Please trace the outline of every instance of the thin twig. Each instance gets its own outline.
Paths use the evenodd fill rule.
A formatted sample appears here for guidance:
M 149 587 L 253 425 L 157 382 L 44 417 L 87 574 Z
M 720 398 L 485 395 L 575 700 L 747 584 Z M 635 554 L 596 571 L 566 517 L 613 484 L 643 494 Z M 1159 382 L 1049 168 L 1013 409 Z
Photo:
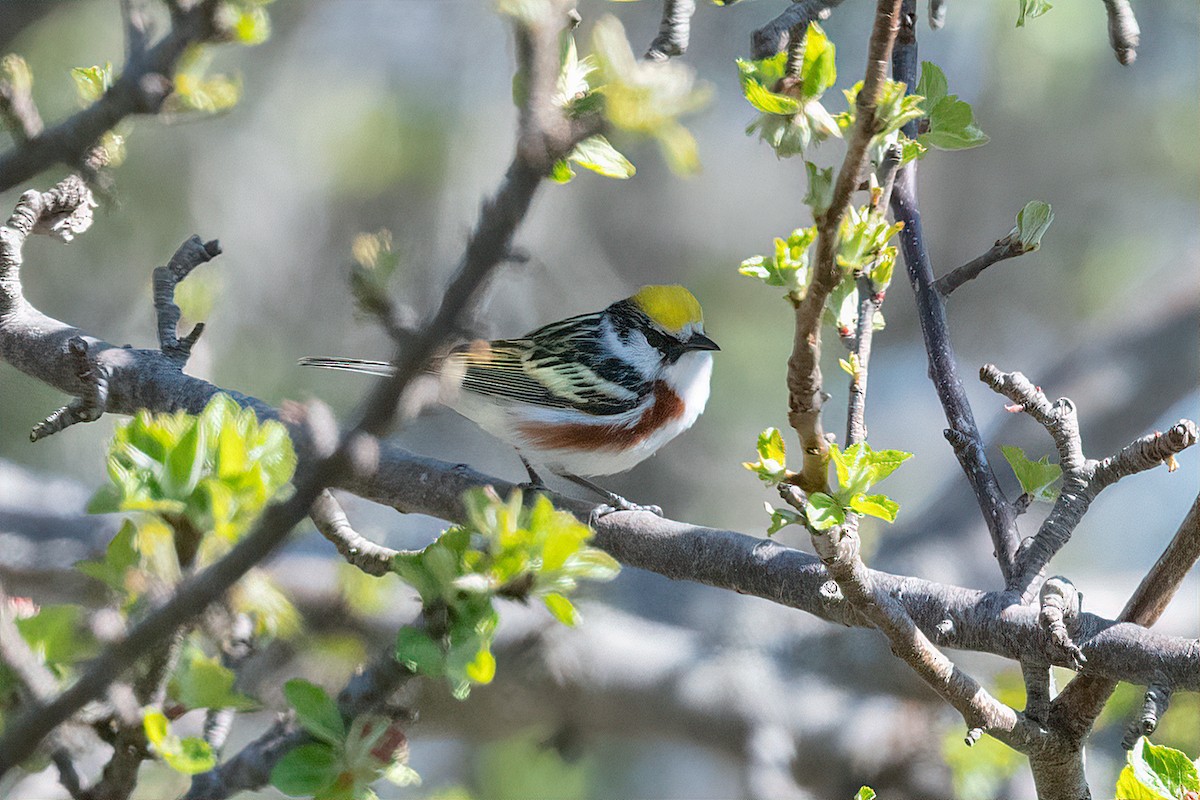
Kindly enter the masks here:
M 1136 49 L 1140 42 L 1140 29 L 1128 0 L 1104 0 L 1107 14 L 1109 39 L 1117 59 L 1122 65 L 1130 65 L 1136 58 Z
M 1006 236 L 998 241 L 986 252 L 935 281 L 934 287 L 941 296 L 947 297 L 962 284 L 974 279 L 990 266 L 1004 260 L 1021 255 L 1028 251 L 1020 247 L 1017 238 L 1010 236 Z
M 330 491 L 324 490 L 320 494 L 310 510 L 310 516 L 318 531 L 337 548 L 340 555 L 349 563 L 370 575 L 381 576 L 391 572 L 392 559 L 401 552 L 378 544 L 366 539 L 353 529 L 344 511 Z

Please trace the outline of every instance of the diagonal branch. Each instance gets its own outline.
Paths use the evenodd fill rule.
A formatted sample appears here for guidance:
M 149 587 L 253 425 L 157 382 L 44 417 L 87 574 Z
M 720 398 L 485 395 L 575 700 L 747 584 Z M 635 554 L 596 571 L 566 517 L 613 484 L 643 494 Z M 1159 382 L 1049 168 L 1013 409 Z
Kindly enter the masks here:
M 1148 628 L 1158 620 L 1190 570 L 1200 559 L 1200 495 L 1198 495 L 1176 533 L 1158 560 L 1151 568 L 1125 606 L 1118 618 L 1121 622 L 1133 623 Z M 1053 709 L 1065 727 L 1082 738 L 1090 729 L 1117 685 L 1118 681 L 1090 670 L 1088 674 L 1079 675 L 1067 685 L 1054 702 Z M 1152 677 L 1144 685 L 1162 683 Z M 1166 686 L 1179 688 L 1167 681 Z
M 995 242 L 991 248 L 983 254 L 937 279 L 934 283 L 934 287 L 941 296 L 947 297 L 961 285 L 976 278 L 987 268 L 1001 261 L 1022 255 L 1029 251 L 1022 247 L 1016 237 L 1009 235 Z
M 496 266 L 508 257 L 514 232 L 527 213 L 537 187 L 553 163 L 571 151 L 580 136 L 591 133 L 569 125 L 558 108 L 532 108 L 533 104 L 552 102 L 552 92 L 545 92 L 557 75 L 558 35 L 565 20 L 565 9 L 563 14 L 516 25 L 519 61 L 530 77 L 529 99 L 522 111 L 516 154 L 496 195 L 484 204 L 456 274 L 431 318 L 394 358 L 395 373 L 372 389 L 360 406 L 353 427 L 339 439 L 335 450 L 303 461 L 294 481 L 294 492 L 285 502 L 269 506 L 251 531 L 226 556 L 184 584 L 166 603 L 128 631 L 128 636 L 105 649 L 73 685 L 48 704 L 34 703 L 8 725 L 0 742 L 0 776 L 29 756 L 44 737 L 90 701 L 96 699 L 136 661 L 159 646 L 170 634 L 224 594 L 248 570 L 271 553 L 307 513 L 323 489 L 338 476 L 355 470 L 355 450 L 363 435 L 377 435 L 387 428 L 404 390 L 422 370 Z

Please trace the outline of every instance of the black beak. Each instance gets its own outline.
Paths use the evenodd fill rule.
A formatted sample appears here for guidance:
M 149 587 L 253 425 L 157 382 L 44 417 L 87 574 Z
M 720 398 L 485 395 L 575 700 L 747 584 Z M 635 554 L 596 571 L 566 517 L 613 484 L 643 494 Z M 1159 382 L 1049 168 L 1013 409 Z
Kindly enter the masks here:
M 698 333 L 692 336 L 684 345 L 685 350 L 690 351 L 718 351 L 721 349 L 716 342 L 703 334 Z

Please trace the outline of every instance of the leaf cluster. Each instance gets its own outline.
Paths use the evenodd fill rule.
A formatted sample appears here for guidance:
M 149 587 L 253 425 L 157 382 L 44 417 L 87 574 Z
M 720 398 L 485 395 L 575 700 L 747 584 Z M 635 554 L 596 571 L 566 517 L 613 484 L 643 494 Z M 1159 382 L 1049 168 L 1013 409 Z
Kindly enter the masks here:
M 419 553 L 402 553 L 393 560 L 393 570 L 421 595 L 426 625 L 401 629 L 397 638 L 396 657 L 415 673 L 446 678 L 456 698 L 466 698 L 472 684 L 487 684 L 495 677 L 495 659 L 490 649 L 498 620 L 495 598 L 525 600 L 537 596 L 557 620 L 572 627 L 579 617 L 567 595 L 576 590 L 579 580 L 611 580 L 620 567 L 606 552 L 587 546 L 592 531 L 571 515 L 555 509 L 549 499 L 542 495 L 528 508 L 517 490 L 505 501 L 489 490 L 468 492 L 464 497 L 468 524 L 451 528 Z
M 842 136 L 837 122 L 819 100 L 836 81 L 835 47 L 818 24 L 811 23 L 805 35 L 802 57 L 798 75 L 788 75 L 787 70 L 788 53 L 784 51 L 770 58 L 759 60 L 738 59 L 737 63 L 743 95 L 760 114 L 746 128 L 747 135 L 758 133 L 760 140 L 767 142 L 780 158 L 802 154 L 812 144 L 818 144 L 828 138 Z
M 262 509 L 288 485 L 297 462 L 287 430 L 278 421 L 259 422 L 253 410 L 242 408 L 228 395 L 215 394 L 200 415 L 139 412 L 130 422 L 116 429 L 106 462 L 110 483 L 99 489 L 88 507 L 92 513 L 136 512 L 158 518 L 176 531 L 183 528 L 211 534 L 226 545 L 239 537 Z
M 832 495 L 816 491 L 808 497 L 805 510 L 809 526 L 814 530 L 821 531 L 843 524 L 849 512 L 876 517 L 887 522 L 894 522 L 900 505 L 884 494 L 867 494 L 868 490 L 892 473 L 913 454 L 897 450 L 874 451 L 866 442 L 853 445 L 842 452 L 836 443 L 830 446 L 830 459 L 835 467 L 837 489 Z
M 284 694 L 299 723 L 314 740 L 289 751 L 277 762 L 271 773 L 271 783 L 283 793 L 292 796 L 312 797 L 316 800 L 378 800 L 371 785 L 382 778 L 400 787 L 419 784 L 419 776 L 407 766 L 408 754 L 407 739 L 398 723 L 380 715 L 362 715 L 347 723 L 334 701 L 321 687 L 301 679 L 292 679 L 284 685 Z

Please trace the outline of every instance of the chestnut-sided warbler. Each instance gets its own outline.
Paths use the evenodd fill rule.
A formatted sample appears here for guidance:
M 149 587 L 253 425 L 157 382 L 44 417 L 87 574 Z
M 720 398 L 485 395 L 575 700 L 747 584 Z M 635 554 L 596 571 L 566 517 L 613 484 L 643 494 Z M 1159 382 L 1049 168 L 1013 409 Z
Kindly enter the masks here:
M 518 450 L 535 488 L 545 486 L 529 462 L 545 465 L 552 472 L 601 494 L 618 509 L 642 509 L 590 482 L 584 476 L 610 475 L 631 469 L 694 424 L 708 400 L 714 341 L 704 334 L 701 308 L 695 297 L 682 286 L 648 286 L 600 311 L 553 322 L 518 339 L 479 340 L 456 347 L 430 369 L 440 377 L 439 400 Z M 393 369 L 387 362 L 342 358 L 304 358 L 303 365 L 380 375 L 389 375 Z

